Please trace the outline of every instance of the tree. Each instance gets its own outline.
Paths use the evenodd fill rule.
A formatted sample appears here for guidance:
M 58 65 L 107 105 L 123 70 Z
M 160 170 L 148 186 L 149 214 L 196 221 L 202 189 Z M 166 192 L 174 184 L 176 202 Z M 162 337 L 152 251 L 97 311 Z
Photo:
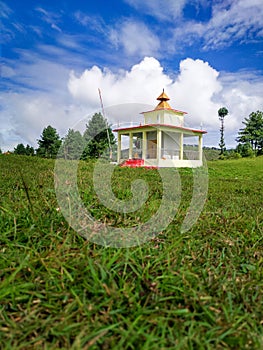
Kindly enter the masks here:
M 61 157 L 67 159 L 79 159 L 83 151 L 84 145 L 84 140 L 80 132 L 78 131 L 74 131 L 73 129 L 69 129 L 67 134 L 63 140 L 62 145 L 59 152 L 59 157 Z
M 243 145 L 248 144 L 249 144 L 256 155 L 262 154 L 263 152 L 263 112 L 261 111 L 256 111 L 258 112 L 252 112 L 249 116 L 249 117 L 244 119 L 246 120 L 242 122 L 245 126 L 245 127 L 240 129 L 238 133 L 239 136 L 237 137 L 236 141 Z
M 82 157 L 83 159 L 92 158 L 98 158 L 102 156 L 102 154 L 114 146 L 116 142 L 112 129 L 108 125 L 107 120 L 103 117 L 101 113 L 95 113 L 91 119 L 86 126 L 86 129 L 83 136 L 86 146 Z
M 228 111 L 226 107 L 223 107 L 219 109 L 218 112 L 219 119 L 221 123 L 220 132 L 220 140 L 219 144 L 220 150 L 220 155 L 223 155 L 226 150 L 225 146 L 224 135 L 224 119 L 225 117 L 228 113 Z
M 26 149 L 24 145 L 24 144 L 21 143 L 17 145 L 14 149 L 14 154 L 21 155 L 26 155 Z
M 242 156 L 243 157 L 253 157 L 255 156 L 255 152 L 252 148 L 251 144 L 249 142 L 242 144 L 240 142 L 236 148 L 236 152 Z
M 26 155 L 30 156 L 34 155 L 34 148 L 27 144 L 26 147 L 21 143 L 17 145 L 14 149 L 14 154 L 21 155 Z
M 42 138 L 38 140 L 39 147 L 36 151 L 37 155 L 41 157 L 48 158 L 55 158 L 62 142 L 56 130 L 56 129 L 49 125 L 48 127 L 44 128 L 41 137 Z
M 27 144 L 26 149 L 25 147 L 26 153 L 26 155 L 30 156 L 34 156 L 34 152 L 35 154 L 34 150 L 35 149 L 31 146 Z
M 0 147 L 0 154 L 2 154 L 2 151 Z

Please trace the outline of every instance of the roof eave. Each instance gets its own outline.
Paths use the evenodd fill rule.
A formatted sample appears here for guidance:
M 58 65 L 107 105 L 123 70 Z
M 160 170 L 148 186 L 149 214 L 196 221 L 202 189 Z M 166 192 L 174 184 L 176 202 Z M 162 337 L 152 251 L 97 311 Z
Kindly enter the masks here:
M 152 110 L 143 112 L 139 113 L 141 114 L 149 113 L 151 112 L 164 110 L 167 111 L 171 111 L 176 113 L 189 114 L 186 112 L 182 111 L 171 108 L 159 108 L 157 109 Z
M 143 124 L 145 125 L 134 126 L 123 128 L 114 129 L 113 132 L 124 131 L 136 130 L 140 129 L 144 129 L 148 127 L 156 128 L 159 127 L 166 127 L 179 130 L 185 131 L 189 131 L 200 134 L 206 134 L 207 132 L 208 131 L 195 129 L 182 127 L 166 124 Z

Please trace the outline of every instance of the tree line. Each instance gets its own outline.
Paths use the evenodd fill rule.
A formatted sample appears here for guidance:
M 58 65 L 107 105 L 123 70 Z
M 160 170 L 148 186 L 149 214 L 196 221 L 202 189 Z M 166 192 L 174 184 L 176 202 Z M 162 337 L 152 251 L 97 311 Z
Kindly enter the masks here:
M 111 128 L 108 124 L 107 120 L 103 117 L 101 113 L 95 113 L 86 125 L 86 129 L 83 134 L 70 128 L 65 137 L 61 138 L 55 128 L 50 125 L 44 128 L 40 137 L 37 141 L 38 145 L 36 149 L 29 145 L 24 146 L 22 143 L 18 144 L 14 149 L 12 153 L 19 155 L 37 156 L 45 158 L 54 158 L 58 157 L 68 159 L 80 159 L 85 160 L 91 158 L 98 158 L 107 153 L 116 145 L 116 140 Z
M 86 159 L 99 158 L 106 152 L 109 158 L 111 149 L 116 149 L 116 140 L 111 128 L 108 124 L 107 120 L 103 117 L 101 113 L 95 113 L 86 125 L 86 129 L 83 134 L 70 128 L 67 135 L 61 139 L 55 128 L 50 125 L 44 128 L 39 140 L 37 140 L 38 148 L 36 149 L 29 145 L 25 146 L 21 143 L 16 146 L 12 153 L 22 155 L 32 156 L 34 155 L 45 158 L 54 158 L 59 157 L 67 159 Z M 229 151 L 226 150 L 224 138 L 224 119 L 228 113 L 227 107 L 223 107 L 218 110 L 218 115 L 221 123 L 220 130 L 220 140 L 219 145 L 221 157 L 245 157 L 263 155 L 263 111 L 252 112 L 243 122 L 244 127 L 239 130 L 236 140 L 238 144 L 236 148 Z M 0 154 L 2 153 L 0 148 Z

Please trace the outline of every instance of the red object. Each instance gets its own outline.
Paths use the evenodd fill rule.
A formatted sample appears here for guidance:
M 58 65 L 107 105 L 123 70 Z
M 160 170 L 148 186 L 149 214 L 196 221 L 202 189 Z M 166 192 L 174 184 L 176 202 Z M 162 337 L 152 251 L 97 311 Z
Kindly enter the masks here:
M 127 160 L 120 165 L 122 167 L 131 167 L 129 168 L 145 167 L 147 169 L 158 169 L 158 167 L 156 166 L 150 166 L 144 165 L 144 160 L 142 159 L 129 159 Z
M 144 160 L 142 159 L 130 159 L 126 160 L 123 164 L 122 162 L 121 167 L 131 167 L 133 168 L 140 167 L 144 166 Z

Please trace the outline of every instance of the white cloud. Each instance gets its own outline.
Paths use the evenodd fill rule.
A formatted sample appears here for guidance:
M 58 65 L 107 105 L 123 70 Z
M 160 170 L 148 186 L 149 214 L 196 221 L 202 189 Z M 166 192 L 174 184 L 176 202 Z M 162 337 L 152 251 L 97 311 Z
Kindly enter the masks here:
M 207 50 L 220 48 L 230 46 L 232 43 L 237 41 L 242 43 L 260 39 L 262 28 L 262 23 L 263 11 L 262 0 L 235 0 L 231 1 L 216 2 L 212 6 L 212 15 L 209 21 L 205 22 L 191 21 L 187 21 L 182 25 L 174 28 L 173 40 L 171 41 L 184 44 L 191 44 L 198 38 L 203 40 L 203 48 Z
M 82 103 L 90 105 L 94 107 L 98 105 L 98 87 L 103 92 L 105 105 L 111 105 L 123 103 L 131 103 L 135 102 L 142 103 L 151 103 L 157 94 L 159 94 L 161 88 L 166 86 L 173 81 L 166 75 L 164 73 L 159 61 L 152 57 L 145 57 L 140 63 L 133 66 L 130 71 L 120 71 L 114 75 L 110 70 L 105 69 L 103 72 L 99 67 L 95 66 L 88 70 L 85 70 L 78 78 L 73 71 L 68 82 L 69 90 L 74 98 Z
M 74 104 L 67 88 L 67 83 L 70 70 L 61 64 L 45 60 L 33 54 L 29 55 L 22 51 L 20 63 L 12 66 L 10 61 L 5 60 L 4 75 L 6 90 L 1 92 L 0 97 L 1 104 L 0 115 L 0 120 L 2 140 L 0 147 L 5 150 L 12 149 L 20 142 L 29 143 L 36 147 L 36 140 L 40 135 L 44 127 L 49 124 L 57 128 L 63 133 L 67 130 L 67 126 L 77 121 L 84 114 L 79 106 Z
M 50 25 L 51 28 L 59 32 L 62 32 L 61 28 L 58 26 L 59 18 L 60 20 L 60 15 L 61 14 L 48 11 L 43 8 L 39 7 L 38 7 L 34 10 L 37 12 L 41 15 L 42 20 Z
M 16 35 L 16 31 L 23 32 L 24 30 L 22 25 L 13 20 L 14 14 L 13 10 L 4 3 L 4 2 L 0 1 L 0 15 L 1 13 L 0 20 L 1 35 L 0 38 L 0 44 L 2 43 L 6 44 L 14 39 Z
M 235 145 L 235 138 L 238 130 L 242 125 L 242 120 L 253 111 L 262 108 L 263 102 L 260 91 L 262 91 L 262 81 L 256 79 L 256 73 L 220 74 L 206 62 L 200 60 L 186 59 L 180 62 L 180 71 L 177 77 L 173 80 L 166 74 L 158 61 L 150 56 L 138 64 L 133 66 L 130 71 L 114 73 L 108 70 L 103 71 L 95 66 L 78 76 L 72 71 L 69 82 L 69 89 L 74 99 L 81 103 L 95 107 L 98 102 L 98 94 L 96 86 L 102 89 L 105 106 L 109 106 L 132 102 L 156 105 L 155 99 L 164 87 L 170 97 L 172 108 L 185 110 L 188 114 L 185 119 L 188 126 L 198 128 L 202 124 L 209 132 L 206 138 L 207 145 L 217 146 L 220 128 L 217 111 L 220 107 L 225 106 L 229 109 L 229 114 L 226 119 L 226 141 L 228 147 Z M 122 116 L 117 113 L 110 122 L 114 123 L 119 122 L 123 123 L 138 120 L 138 115 L 125 114 L 121 108 Z
M 234 146 L 237 132 L 242 125 L 242 121 L 253 111 L 262 110 L 263 102 L 262 92 L 263 84 L 255 72 L 242 72 L 233 74 L 219 73 L 205 61 L 188 58 L 180 62 L 180 69 L 178 75 L 172 78 L 164 72 L 163 68 L 158 60 L 152 57 L 145 57 L 141 62 L 132 66 L 130 70 L 121 70 L 114 72 L 94 66 L 85 70 L 80 74 L 70 71 L 64 67 L 39 60 L 28 66 L 24 64 L 17 68 L 16 74 L 20 74 L 24 70 L 24 78 L 19 80 L 24 83 L 28 80 L 36 87 L 38 82 L 41 89 L 25 89 L 16 93 L 3 92 L 0 97 L 2 109 L 0 110 L 1 142 L 0 147 L 5 150 L 11 149 L 20 142 L 29 143 L 35 147 L 43 128 L 50 124 L 58 130 L 59 134 L 63 136 L 69 128 L 74 127 L 77 121 L 87 117 L 100 110 L 98 88 L 102 90 L 103 101 L 110 124 L 142 121 L 142 117 L 138 113 L 146 110 L 141 104 L 155 106 L 157 103 L 156 98 L 164 88 L 171 99 L 170 103 L 173 108 L 184 110 L 189 113 L 185 118 L 187 125 L 194 128 L 199 127 L 201 122 L 208 133 L 205 138 L 205 145 L 217 146 L 219 138 L 219 123 L 217 112 L 220 107 L 226 106 L 230 112 L 225 121 L 227 146 Z M 111 108 L 107 106 L 116 106 Z
M 12 11 L 4 2 L 0 1 L 0 6 L 1 18 L 4 19 L 2 18 L 8 19 L 9 17 L 12 13 Z
M 226 126 L 230 131 L 233 139 L 237 136 L 237 132 L 239 128 L 243 127 L 242 121 L 244 121 L 244 118 L 248 117 L 250 113 L 259 110 L 263 111 L 263 98 L 262 94 L 263 88 L 263 83 L 261 79 L 259 79 L 257 72 L 242 72 L 238 73 L 222 73 L 220 79 L 223 89 L 221 97 L 224 104 L 229 110 L 229 116 L 225 119 Z
M 106 28 L 106 25 L 102 17 L 98 16 L 94 16 L 88 15 L 87 14 L 80 11 L 78 11 L 74 13 L 74 17 L 81 25 L 90 29 L 98 32 L 99 33 L 104 33 Z
M 2 94 L 3 108 L 0 112 L 0 116 L 1 132 L 3 145 L 0 144 L 0 148 L 7 150 L 11 150 L 19 143 L 29 143 L 35 147 L 44 127 L 50 125 L 56 128 L 62 136 L 67 132 L 68 128 L 75 124 L 80 119 L 84 117 L 87 111 L 77 104 L 72 103 L 70 96 L 65 93 L 64 98 L 51 93 L 48 94 L 43 92 L 29 92 L 19 93 L 6 93 Z
M 136 55 L 142 57 L 149 55 L 156 55 L 160 48 L 160 43 L 159 39 L 146 25 L 142 23 L 129 20 L 125 20 L 124 22 L 118 24 L 116 28 L 111 30 L 109 37 L 115 47 L 119 47 L 123 48 L 126 54 L 130 56 Z
M 180 73 L 176 80 L 172 86 L 173 94 L 183 110 L 189 111 L 189 117 L 185 117 L 189 124 L 195 123 L 198 127 L 202 123 L 209 127 L 213 127 L 217 121 L 216 109 L 218 106 L 214 101 L 214 96 L 221 91 L 222 87 L 218 79 L 219 73 L 208 64 L 208 63 L 201 60 L 195 60 L 188 58 L 180 62 Z
M 167 1 L 159 0 L 146 0 L 142 1 L 138 0 L 125 0 L 129 5 L 133 7 L 137 10 L 143 13 L 145 13 L 161 20 L 168 20 L 170 21 L 180 16 L 184 7 L 187 2 L 187 0 L 165 0 Z
M 184 110 L 190 113 L 189 123 L 196 126 L 203 122 L 208 126 L 213 127 L 217 118 L 217 108 L 220 106 L 212 100 L 222 87 L 218 79 L 219 73 L 206 62 L 200 60 L 186 59 L 180 62 L 180 73 L 174 81 L 165 73 L 158 60 L 152 57 L 147 57 L 138 64 L 133 66 L 130 71 L 122 72 L 115 74 L 108 70 L 103 71 L 96 66 L 86 70 L 79 76 L 72 72 L 68 83 L 69 89 L 74 99 L 82 103 L 94 107 L 98 105 L 98 92 L 96 87 L 101 89 L 103 93 L 105 105 L 113 105 L 123 103 L 138 103 L 157 104 L 155 100 L 164 87 L 171 98 L 171 103 L 174 108 Z M 126 114 L 123 121 L 130 121 L 131 116 Z
M 134 19 L 125 17 L 115 21 L 115 22 L 110 25 L 105 22 L 102 17 L 94 15 L 95 16 L 88 15 L 79 11 L 77 11 L 74 15 L 75 20 L 82 25 L 89 34 L 85 34 L 85 40 L 81 40 L 84 42 L 91 42 L 96 48 L 97 46 L 98 34 L 103 38 L 104 48 L 103 55 L 107 54 L 108 56 L 113 49 L 123 57 L 127 60 L 141 59 L 145 56 L 153 56 L 157 57 L 161 47 L 159 37 L 143 22 L 134 20 Z M 66 40 L 70 37 L 63 34 L 62 39 Z M 115 59 L 113 56 L 111 59 Z

